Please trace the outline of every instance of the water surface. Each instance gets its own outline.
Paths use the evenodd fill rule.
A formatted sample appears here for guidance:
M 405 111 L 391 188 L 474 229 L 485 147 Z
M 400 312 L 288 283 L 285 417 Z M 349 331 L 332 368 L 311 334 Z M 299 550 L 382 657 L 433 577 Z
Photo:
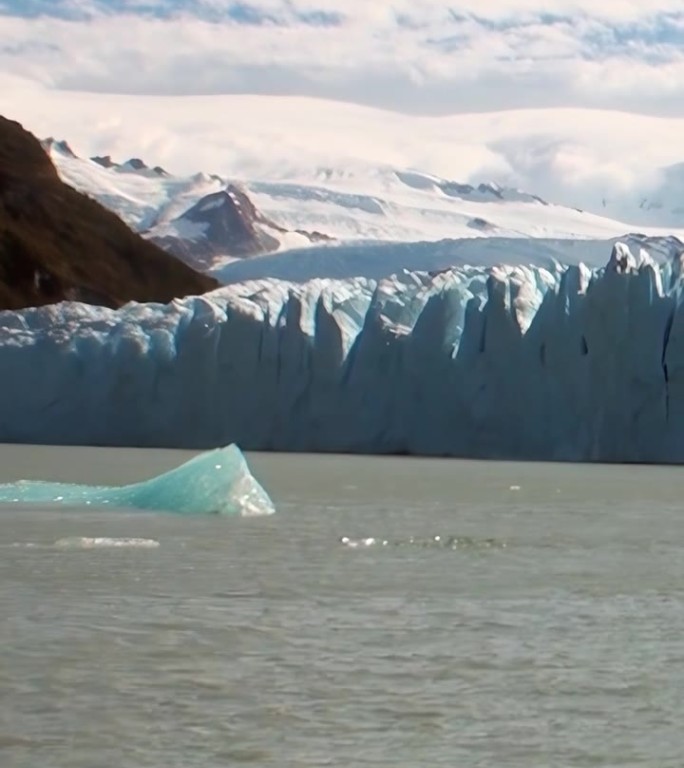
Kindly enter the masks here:
M 191 518 L 135 512 L 13 507 L 0 509 L 0 760 L 1 768 L 169 768 L 249 766 L 503 767 L 590 766 L 681 767 L 684 750 L 684 514 L 684 473 L 678 468 L 574 466 L 356 457 L 252 455 L 249 462 L 279 507 L 276 516 L 261 519 Z M 108 484 L 142 479 L 182 462 L 189 453 L 100 449 L 0 447 L 0 482 L 22 477 Z

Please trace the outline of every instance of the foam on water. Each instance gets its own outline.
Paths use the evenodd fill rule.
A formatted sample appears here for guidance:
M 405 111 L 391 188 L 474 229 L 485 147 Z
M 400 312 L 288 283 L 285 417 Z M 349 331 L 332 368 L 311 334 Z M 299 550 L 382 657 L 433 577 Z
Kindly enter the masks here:
M 179 467 L 149 480 L 129 485 L 111 487 L 32 481 L 21 481 L 0 486 L 0 503 L 62 504 L 66 505 L 127 508 L 145 510 L 174 512 L 182 514 L 236 514 L 244 516 L 266 515 L 275 512 L 273 503 L 266 492 L 249 471 L 245 458 L 235 444 L 200 454 Z

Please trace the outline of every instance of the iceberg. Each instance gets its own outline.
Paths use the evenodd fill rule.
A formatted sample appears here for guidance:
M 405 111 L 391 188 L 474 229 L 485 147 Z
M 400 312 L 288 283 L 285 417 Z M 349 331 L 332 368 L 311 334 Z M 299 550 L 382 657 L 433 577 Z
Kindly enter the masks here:
M 211 293 L 160 304 L 129 304 L 118 311 L 71 302 L 0 314 L 0 442 L 200 448 L 236 443 L 246 450 L 385 453 L 538 460 L 684 462 L 684 281 L 681 257 L 676 254 L 657 263 L 642 250 L 617 243 L 605 268 L 591 270 L 584 266 L 463 266 L 432 272 L 405 271 L 388 278 L 313 279 L 302 284 L 267 278 L 225 286 Z
M 275 512 L 274 505 L 266 492 L 249 471 L 245 458 L 235 444 L 200 454 L 177 468 L 151 479 L 130 485 L 109 487 L 35 481 L 22 481 L 0 485 L 0 503 L 62 504 L 66 505 L 125 508 L 143 510 L 172 512 L 189 515 L 210 514 L 223 514 L 249 516 L 267 515 Z

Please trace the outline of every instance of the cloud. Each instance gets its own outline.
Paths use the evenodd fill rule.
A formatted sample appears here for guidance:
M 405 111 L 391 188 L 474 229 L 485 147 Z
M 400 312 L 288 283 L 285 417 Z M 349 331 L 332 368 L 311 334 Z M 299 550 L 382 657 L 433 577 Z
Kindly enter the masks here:
M 84 154 L 142 155 L 150 162 L 188 173 L 201 168 L 251 178 L 306 178 L 328 164 L 367 173 L 375 166 L 413 167 L 462 181 L 494 180 L 528 189 L 550 199 L 596 209 L 603 197 L 657 188 L 668 174 L 663 168 L 682 160 L 681 136 L 684 114 L 684 11 L 681 0 L 614 0 L 601 4 L 589 0 L 460 0 L 455 9 L 437 0 L 0 0 L 0 112 L 19 118 L 40 135 L 54 134 L 74 142 Z M 317 97 L 320 101 L 242 99 L 245 94 Z M 334 105 L 324 99 L 392 110 L 398 115 Z M 651 117 L 623 117 L 600 110 L 617 110 Z M 591 108 L 587 111 L 551 111 L 547 108 Z
M 243 93 L 305 95 L 342 100 L 414 113 L 439 114 L 508 108 L 563 106 L 601 107 L 655 114 L 684 114 L 684 11 L 680 0 L 655 0 L 649 3 L 615 0 L 600 5 L 591 0 L 555 0 L 551 14 L 548 1 L 536 0 L 461 0 L 457 12 L 440 0 L 240 0 L 0 0 L 0 71 L 34 79 L 55 89 L 113 93 L 182 95 Z
M 201 170 L 240 180 L 264 180 L 329 185 L 347 192 L 381 195 L 394 178 L 393 169 L 414 169 L 461 182 L 495 181 L 541 195 L 545 199 L 646 225 L 649 214 L 638 206 L 644 197 L 676 206 L 684 191 L 683 149 L 684 118 L 656 117 L 593 109 L 528 109 L 434 117 L 405 114 L 310 98 L 220 95 L 179 97 L 114 95 L 49 89 L 34 82 L 0 73 L 0 113 L 17 119 L 38 136 L 66 138 L 80 156 L 111 154 L 120 162 L 134 155 L 174 173 L 191 174 Z M 604 198 L 612 202 L 609 211 L 603 208 Z
M 611 0 L 601 5 L 592 0 L 459 0 L 457 13 L 441 0 L 41 0 L 0 0 L 0 113 L 18 119 L 37 135 L 66 138 L 81 155 L 110 154 L 122 160 L 135 155 L 179 173 L 216 172 L 238 179 L 263 179 L 312 182 L 321 178 L 321 169 L 335 168 L 344 191 L 367 191 L 385 183 L 393 168 L 413 168 L 463 182 L 497 181 L 533 192 L 549 200 L 613 215 L 640 216 L 642 198 L 680 200 L 684 189 L 684 10 L 681 0 Z M 603 200 L 624 201 L 624 208 L 603 209 Z M 260 98 L 260 93 L 291 98 Z

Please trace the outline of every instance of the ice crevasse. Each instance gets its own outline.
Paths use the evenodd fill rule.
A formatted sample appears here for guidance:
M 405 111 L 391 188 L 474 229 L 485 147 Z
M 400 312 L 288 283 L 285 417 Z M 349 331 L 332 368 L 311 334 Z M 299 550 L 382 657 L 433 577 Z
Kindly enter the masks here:
M 399 453 L 508 458 L 617 461 L 684 461 L 684 324 L 682 258 L 658 265 L 644 252 L 636 254 L 618 243 L 606 267 L 593 272 L 584 267 L 461 267 L 435 273 L 406 272 L 387 279 L 314 280 L 301 284 L 265 280 L 236 284 L 167 305 L 131 304 L 117 311 L 73 303 L 0 314 L 0 437 L 1 441 L 71 444 L 207 447 L 235 442 L 243 449 Z

